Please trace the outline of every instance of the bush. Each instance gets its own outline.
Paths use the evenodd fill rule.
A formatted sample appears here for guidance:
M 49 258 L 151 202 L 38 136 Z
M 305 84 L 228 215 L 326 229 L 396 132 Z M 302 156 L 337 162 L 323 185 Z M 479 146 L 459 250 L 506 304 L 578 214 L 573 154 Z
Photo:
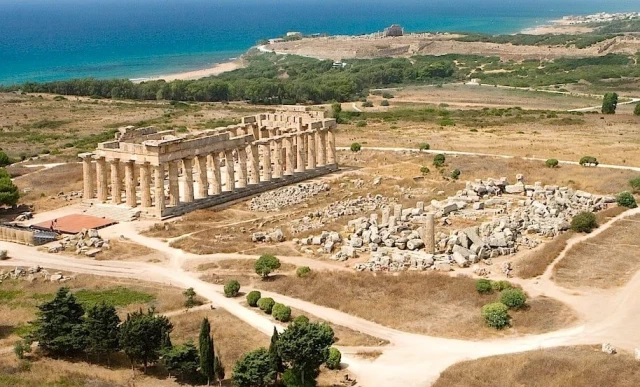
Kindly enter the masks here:
M 252 291 L 247 294 L 246 298 L 248 305 L 252 307 L 256 307 L 258 302 L 261 298 L 261 292 L 257 291 Z
M 309 323 L 309 318 L 304 315 L 299 315 L 301 316 L 297 316 L 293 321 L 294 324 L 305 324 Z
M 590 233 L 593 229 L 597 227 L 597 222 L 595 214 L 587 211 L 583 211 L 574 216 L 571 222 L 571 229 L 574 231 L 579 232 Z
M 582 166 L 597 166 L 599 163 L 595 157 L 589 156 L 584 156 L 580 159 L 579 164 Z
M 548 159 L 547 161 L 546 159 L 545 165 L 550 168 L 554 168 L 558 166 L 559 163 L 557 159 Z
M 287 322 L 290 320 L 291 314 L 291 308 L 282 304 L 278 303 L 275 303 L 272 308 L 272 316 L 277 320 L 283 322 Z
M 2 151 L 0 151 L 0 167 L 4 167 L 7 166 L 11 164 L 11 160 L 10 159 L 6 153 Z
M 383 99 L 380 104 L 381 106 L 386 107 L 390 106 L 390 104 L 388 100 L 387 99 Z
M 500 280 L 502 281 L 491 281 L 492 290 L 500 292 L 506 289 L 509 289 L 513 287 L 511 283 L 510 282 L 505 280 Z
M 361 149 L 361 144 L 356 142 L 355 142 L 351 144 L 350 149 L 353 152 L 359 152 Z
M 430 148 L 430 144 L 428 143 L 420 143 L 419 146 L 419 150 L 429 150 Z
M 271 314 L 275 301 L 271 298 L 260 298 L 262 299 L 258 300 L 257 305 L 261 310 L 267 314 Z
M 366 101 L 362 103 L 362 107 L 373 107 L 373 103 L 369 101 Z
M 238 281 L 234 280 L 229 280 L 224 286 L 224 293 L 226 297 L 236 297 L 238 294 L 240 289 L 240 285 Z
M 480 279 L 476 281 L 475 287 L 479 294 L 487 294 L 492 292 L 493 290 L 492 284 L 490 280 L 484 279 Z
M 433 165 L 437 167 L 440 167 L 444 165 L 446 160 L 445 155 L 443 154 L 438 154 L 434 157 L 433 161 Z
M 430 169 L 426 166 L 422 166 L 420 169 L 421 174 L 424 175 L 428 175 L 426 174 L 430 173 Z
M 518 309 L 523 307 L 526 303 L 526 296 L 521 289 L 511 288 L 512 289 L 507 289 L 502 292 L 500 298 L 500 302 L 506 306 L 511 309 Z
M 624 191 L 624 192 L 619 193 L 616 198 L 617 204 L 620 206 L 630 208 L 636 208 L 637 204 L 635 199 L 633 195 L 629 192 L 628 191 Z
M 267 278 L 270 273 L 275 270 L 279 269 L 281 266 L 279 259 L 274 256 L 270 254 L 264 254 L 259 257 L 259 259 L 255 262 L 254 267 L 256 274 L 260 275 L 263 279 Z
M 640 177 L 635 177 L 637 178 L 634 178 L 629 181 L 629 185 L 630 185 L 634 193 L 640 192 Z
M 340 366 L 341 362 L 341 352 L 337 349 L 333 347 L 330 347 L 329 351 L 329 355 L 325 364 L 326 364 L 327 368 L 331 369 L 332 370 L 337 370 L 341 368 Z
M 451 173 L 451 175 L 450 175 L 452 179 L 457 180 L 459 177 L 461 173 L 462 172 L 458 169 L 454 169 Z
M 306 266 L 302 266 L 298 268 L 297 267 L 296 274 L 299 277 L 306 277 L 309 273 L 310 275 L 311 271 L 310 267 Z
M 384 92 L 382 95 L 382 97 L 386 99 L 390 99 L 394 98 L 394 95 L 389 92 Z
M 640 116 L 640 103 L 637 103 L 635 106 L 634 111 L 634 115 Z
M 507 306 L 501 303 L 500 302 L 488 304 L 482 307 L 482 311 L 481 313 L 487 325 L 490 327 L 498 329 L 503 329 L 509 325 L 509 319 L 508 310 Z
M 361 120 L 356 123 L 356 127 L 366 127 L 367 125 L 367 124 L 366 120 Z

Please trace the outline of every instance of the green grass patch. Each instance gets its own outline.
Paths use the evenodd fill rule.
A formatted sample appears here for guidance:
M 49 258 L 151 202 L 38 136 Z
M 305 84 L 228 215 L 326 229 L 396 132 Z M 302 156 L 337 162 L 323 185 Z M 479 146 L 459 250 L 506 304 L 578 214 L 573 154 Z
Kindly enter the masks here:
M 22 295 L 23 292 L 19 290 L 0 290 L 0 303 L 8 303 L 14 300 L 18 297 Z
M 137 291 L 122 287 L 118 287 L 114 288 L 101 290 L 80 290 L 74 293 L 75 296 L 80 303 L 82 303 L 85 308 L 88 308 L 103 301 L 116 307 L 122 307 L 139 303 L 147 303 L 152 301 L 156 298 L 152 295 L 147 293 Z
M 61 120 L 52 120 L 44 119 L 46 120 L 41 120 L 30 124 L 30 127 L 34 129 L 57 129 L 70 122 L 71 121 Z

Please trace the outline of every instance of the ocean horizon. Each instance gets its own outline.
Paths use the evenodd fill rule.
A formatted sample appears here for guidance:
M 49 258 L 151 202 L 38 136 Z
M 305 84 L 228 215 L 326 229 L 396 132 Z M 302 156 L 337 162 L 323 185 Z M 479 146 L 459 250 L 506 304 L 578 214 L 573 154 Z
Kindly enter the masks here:
M 243 54 L 260 40 L 280 36 L 289 31 L 297 31 L 307 34 L 356 35 L 377 32 L 392 24 L 400 24 L 409 32 L 477 32 L 497 34 L 510 34 L 548 23 L 565 15 L 582 15 L 600 12 L 623 12 L 640 10 L 637 0 L 611 0 L 604 5 L 600 0 L 537 0 L 533 2 L 521 2 L 513 0 L 396 0 L 390 1 L 368 0 L 44 0 L 0 0 L 0 85 L 91 77 L 137 79 L 209 68 Z

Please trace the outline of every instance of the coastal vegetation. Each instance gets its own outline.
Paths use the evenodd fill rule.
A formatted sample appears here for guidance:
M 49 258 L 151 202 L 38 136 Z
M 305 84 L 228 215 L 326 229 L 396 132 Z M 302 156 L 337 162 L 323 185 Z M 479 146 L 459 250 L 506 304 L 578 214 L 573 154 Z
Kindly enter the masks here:
M 481 42 L 503 44 L 511 44 L 521 46 L 574 46 L 580 49 L 588 47 L 592 45 L 618 36 L 618 34 L 581 34 L 577 35 L 561 34 L 546 34 L 534 35 L 524 34 L 502 35 L 495 35 L 476 33 L 471 33 L 454 39 L 463 42 Z

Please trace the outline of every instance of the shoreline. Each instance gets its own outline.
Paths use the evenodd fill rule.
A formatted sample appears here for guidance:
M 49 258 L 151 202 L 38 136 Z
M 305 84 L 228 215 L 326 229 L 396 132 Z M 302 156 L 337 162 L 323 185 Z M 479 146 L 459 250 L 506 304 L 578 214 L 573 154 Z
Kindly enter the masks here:
M 212 67 L 196 70 L 149 77 L 133 78 L 129 79 L 134 83 L 140 83 L 148 81 L 154 81 L 163 80 L 167 82 L 178 80 L 193 80 L 211 76 L 219 75 L 223 73 L 228 72 L 245 67 L 244 60 L 240 57 L 225 62 L 217 63 Z

